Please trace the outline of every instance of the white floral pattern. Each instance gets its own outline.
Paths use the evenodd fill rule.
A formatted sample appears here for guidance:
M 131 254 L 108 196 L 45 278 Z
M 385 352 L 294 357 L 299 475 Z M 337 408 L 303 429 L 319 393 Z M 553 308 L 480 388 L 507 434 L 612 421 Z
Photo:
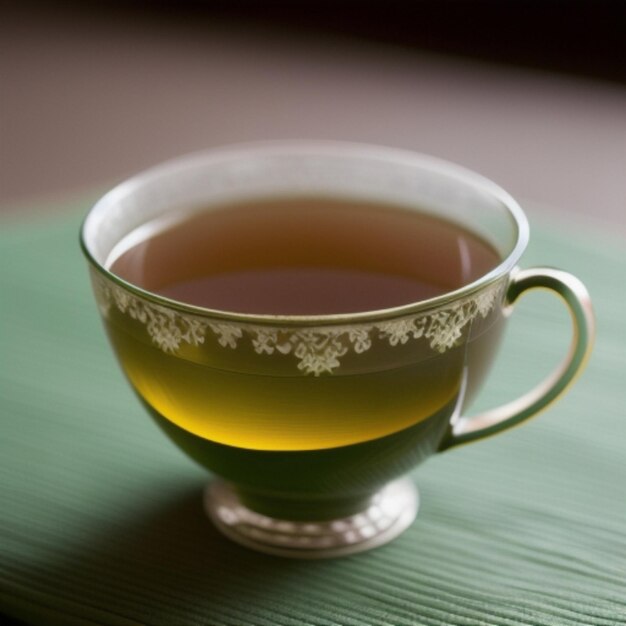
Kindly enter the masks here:
M 411 338 L 416 339 L 420 337 L 424 334 L 424 329 L 426 318 L 420 318 L 414 319 L 410 318 L 381 322 L 375 326 L 380 332 L 379 337 L 383 339 L 387 339 L 390 345 L 395 346 L 399 344 L 406 344 Z
M 341 364 L 339 359 L 351 351 L 359 355 L 369 350 L 375 340 L 386 342 L 393 347 L 405 345 L 410 341 L 423 338 L 428 341 L 430 348 L 440 353 L 459 345 L 464 330 L 476 317 L 486 318 L 496 305 L 503 292 L 503 280 L 470 297 L 428 312 L 392 320 L 346 326 L 323 326 L 311 329 L 276 328 L 242 323 L 209 321 L 201 316 L 186 314 L 146 301 L 97 275 L 93 281 L 100 313 L 109 319 L 113 306 L 120 312 L 145 325 L 149 336 L 155 345 L 166 353 L 176 354 L 183 343 L 198 346 L 204 343 L 210 329 L 220 346 L 227 349 L 236 349 L 243 337 L 249 338 L 254 351 L 259 355 L 292 354 L 298 360 L 297 367 L 302 373 L 317 375 L 333 373 Z
M 242 338 L 243 331 L 240 327 L 233 324 L 223 323 L 206 323 L 217 336 L 219 344 L 223 347 L 236 348 L 238 339 Z
M 113 304 L 122 313 L 146 325 L 147 331 L 153 342 L 164 352 L 174 354 L 179 350 L 182 342 L 196 346 L 204 343 L 207 324 L 199 318 L 183 315 L 162 306 L 147 302 L 131 294 L 120 287 L 106 282 L 102 279 L 95 279 L 94 287 L 99 308 L 104 317 L 108 319 Z

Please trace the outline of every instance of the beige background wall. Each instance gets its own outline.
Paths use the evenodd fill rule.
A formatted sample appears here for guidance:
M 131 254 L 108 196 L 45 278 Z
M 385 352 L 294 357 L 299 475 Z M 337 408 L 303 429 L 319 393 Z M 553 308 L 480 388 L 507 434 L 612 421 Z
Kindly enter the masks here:
M 315 38 L 285 31 L 209 23 L 200 28 L 134 19 L 102 19 L 96 16 L 12 11 L 2 21 L 0 36 L 0 206 L 13 213 L 37 202 L 50 202 L 96 186 L 106 186 L 142 168 L 181 153 L 232 142 L 289 137 L 330 138 L 378 143 L 414 149 L 464 164 L 494 179 L 522 200 L 546 206 L 566 217 L 579 213 L 610 224 L 626 233 L 626 89 L 621 85 L 443 57 L 387 46 Z

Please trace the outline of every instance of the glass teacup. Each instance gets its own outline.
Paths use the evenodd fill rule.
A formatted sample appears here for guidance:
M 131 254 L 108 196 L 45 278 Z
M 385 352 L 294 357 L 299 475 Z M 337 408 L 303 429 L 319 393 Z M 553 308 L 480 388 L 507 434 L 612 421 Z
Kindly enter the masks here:
M 433 158 L 399 150 L 330 142 L 279 142 L 214 150 L 177 159 L 131 178 L 102 197 L 84 221 L 80 242 L 89 262 L 94 291 L 111 343 L 130 382 L 159 427 L 188 455 L 215 474 L 205 493 L 207 514 L 225 535 L 246 546 L 278 555 L 314 558 L 335 556 L 368 549 L 391 540 L 410 525 L 419 509 L 416 487 L 404 474 L 434 453 L 499 432 L 537 413 L 562 393 L 582 367 L 590 351 L 595 326 L 589 296 L 577 277 L 549 267 L 521 270 L 516 266 L 528 241 L 528 224 L 520 207 L 504 190 L 476 174 Z M 246 314 L 198 307 L 164 297 L 125 280 L 111 271 L 111 260 L 128 241 L 139 240 L 149 224 L 174 222 L 179 214 L 222 207 L 240 199 L 285 197 L 289 195 L 341 197 L 357 201 L 390 203 L 457 224 L 488 242 L 500 260 L 479 278 L 440 295 L 409 304 L 351 314 L 297 315 Z M 540 386 L 507 405 L 471 418 L 464 413 L 480 388 L 494 357 L 512 305 L 524 291 L 536 287 L 548 288 L 562 297 L 572 316 L 575 333 L 570 350 L 560 367 Z

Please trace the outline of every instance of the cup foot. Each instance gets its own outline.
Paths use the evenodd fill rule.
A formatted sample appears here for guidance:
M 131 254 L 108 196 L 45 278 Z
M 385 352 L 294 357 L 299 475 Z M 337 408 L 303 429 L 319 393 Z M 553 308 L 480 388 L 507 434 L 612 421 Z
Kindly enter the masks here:
M 230 539 L 249 548 L 269 554 L 293 558 L 312 559 L 336 557 L 368 550 L 391 541 L 411 525 L 417 514 L 419 503 L 418 491 L 410 479 L 402 478 L 388 484 L 372 496 L 367 508 L 351 516 L 325 521 L 294 521 L 278 519 L 257 513 L 244 505 L 233 488 L 221 480 L 215 480 L 206 487 L 204 500 L 205 510 L 218 529 Z

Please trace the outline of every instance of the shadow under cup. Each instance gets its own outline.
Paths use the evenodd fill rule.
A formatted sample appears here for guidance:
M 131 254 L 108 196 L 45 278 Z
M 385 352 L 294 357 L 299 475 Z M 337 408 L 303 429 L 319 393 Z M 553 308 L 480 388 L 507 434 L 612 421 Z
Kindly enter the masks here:
M 225 534 L 243 544 L 269 553 L 302 557 L 333 556 L 367 549 L 393 539 L 411 523 L 417 512 L 417 491 L 403 474 L 435 452 L 497 432 L 536 413 L 564 390 L 584 361 L 591 343 L 593 320 L 586 290 L 575 277 L 556 270 L 515 270 L 528 238 L 527 220 L 514 200 L 496 185 L 462 168 L 420 155 L 369 146 L 319 142 L 283 142 L 218 150 L 182 158 L 145 172 L 115 188 L 97 203 L 83 224 L 82 245 L 88 259 L 96 298 L 111 342 L 128 379 L 159 426 L 189 456 L 220 477 L 207 488 L 207 513 Z M 238 200 L 308 195 L 377 202 L 447 220 L 477 235 L 499 253 L 500 262 L 478 280 L 440 296 L 405 306 L 353 314 L 306 316 L 248 315 L 200 308 L 167 299 L 127 282 L 108 271 L 117 246 L 158 219 L 168 220 L 182 213 L 227 206 Z M 553 289 L 567 301 L 577 332 L 569 356 L 548 381 L 516 402 L 474 419 L 461 417 L 484 381 L 500 340 L 509 306 L 526 289 L 539 286 Z

